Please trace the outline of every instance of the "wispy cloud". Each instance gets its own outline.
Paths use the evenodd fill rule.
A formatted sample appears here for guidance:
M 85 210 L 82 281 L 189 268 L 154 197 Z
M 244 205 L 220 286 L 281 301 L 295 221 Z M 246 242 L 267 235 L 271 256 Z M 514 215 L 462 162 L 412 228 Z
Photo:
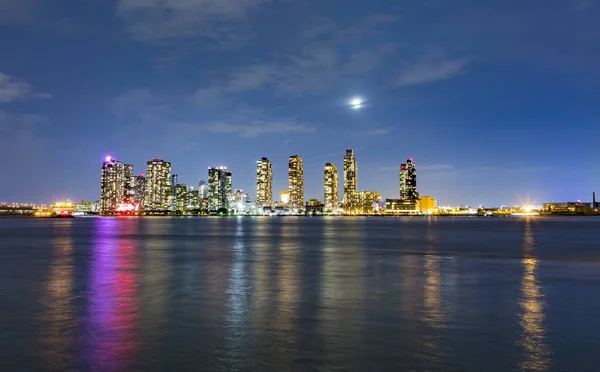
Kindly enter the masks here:
M 373 129 L 365 132 L 357 133 L 357 135 L 364 135 L 373 136 L 384 135 L 389 133 L 391 132 L 387 129 L 381 128 L 377 129 Z
M 246 138 L 255 138 L 262 135 L 271 134 L 307 133 L 315 132 L 315 129 L 304 124 L 292 122 L 284 122 L 256 122 L 249 124 L 234 124 L 223 122 L 213 122 L 201 125 L 200 128 L 206 131 L 214 133 L 231 134 Z
M 144 120 L 151 120 L 160 118 L 169 111 L 169 107 L 165 101 L 165 98 L 157 95 L 148 89 L 144 88 L 128 90 L 127 91 L 109 101 L 109 107 L 116 116 L 132 116 Z
M 434 164 L 430 165 L 422 165 L 418 166 L 419 170 L 434 171 L 447 170 L 451 170 L 455 168 L 453 165 L 445 164 Z
M 51 96 L 46 93 L 40 93 L 35 91 L 33 86 L 24 80 L 0 72 L 0 103 L 8 103 L 29 98 L 50 98 Z
M 455 77 L 464 73 L 468 60 L 467 58 L 456 58 L 452 59 L 428 57 L 420 61 L 411 64 L 407 64 L 401 71 L 397 81 L 397 86 L 405 86 L 423 84 L 427 84 L 449 79 Z
M 119 0 L 117 4 L 117 14 L 126 24 L 128 32 L 137 40 L 148 42 L 162 42 L 177 39 L 191 39 L 199 37 L 210 39 L 221 42 L 228 42 L 243 38 L 244 34 L 241 30 L 242 23 L 248 18 L 249 14 L 267 4 L 276 2 L 277 0 L 158 0 Z

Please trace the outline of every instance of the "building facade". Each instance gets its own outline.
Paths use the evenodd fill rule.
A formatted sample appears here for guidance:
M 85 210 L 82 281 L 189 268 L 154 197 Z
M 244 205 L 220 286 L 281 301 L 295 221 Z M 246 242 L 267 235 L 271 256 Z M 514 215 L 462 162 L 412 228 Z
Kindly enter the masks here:
M 199 193 L 201 198 L 207 198 L 208 194 L 208 186 L 206 182 L 201 178 L 199 180 L 199 189 L 198 187 Z
M 141 206 L 143 206 L 145 202 L 146 188 L 146 178 L 143 174 L 139 174 L 139 175 L 135 177 L 134 184 L 134 203 L 138 204 Z
M 417 182 L 416 167 L 412 160 L 413 159 L 408 159 L 406 164 L 401 164 L 399 173 L 400 179 L 400 200 L 419 200 L 419 194 L 417 190 Z
M 267 207 L 272 205 L 272 163 L 265 156 L 261 160 L 257 161 L 256 185 L 257 189 L 256 196 L 256 203 L 257 207 Z
M 294 155 L 289 158 L 288 184 L 289 196 L 289 205 L 290 209 L 298 210 L 302 210 L 304 207 L 304 180 L 303 163 L 301 158 L 297 155 Z
M 436 202 L 434 198 L 430 196 L 422 196 L 420 200 L 419 201 L 419 208 L 421 212 L 431 212 L 435 210 L 436 208 Z
M 144 206 L 146 209 L 153 210 L 169 210 L 171 206 L 170 203 L 172 191 L 171 182 L 171 163 L 155 157 L 153 160 L 147 162 L 146 185 L 146 198 Z
M 287 190 L 283 190 L 281 191 L 280 192 L 280 200 L 281 204 L 286 205 L 290 204 L 289 203 L 289 191 Z
M 116 211 L 118 204 L 122 203 L 128 196 L 129 186 L 128 171 L 125 170 L 133 167 L 125 164 L 109 156 L 105 160 L 102 165 L 101 182 L 100 212 L 108 214 L 113 213 Z
M 357 166 L 356 159 L 353 153 L 353 149 L 347 149 L 344 158 L 344 194 L 343 199 L 344 207 L 346 210 L 354 208 L 353 204 L 356 202 L 357 192 L 358 192 L 357 171 Z
M 385 214 L 415 214 L 419 212 L 419 200 L 411 200 L 405 199 L 407 200 L 397 199 L 386 199 L 385 204 Z
M 211 167 L 208 171 L 208 211 L 216 211 L 222 208 L 229 209 L 229 202 L 232 195 L 232 173 L 228 171 L 226 167 L 221 166 L 219 167 Z
M 179 211 L 185 211 L 190 204 L 188 186 L 185 184 L 176 184 L 175 187 L 176 205 L 176 209 Z
M 333 163 L 327 162 L 324 168 L 324 205 L 325 211 L 330 212 L 334 211 L 338 209 L 339 199 L 339 192 L 338 171 L 336 167 Z

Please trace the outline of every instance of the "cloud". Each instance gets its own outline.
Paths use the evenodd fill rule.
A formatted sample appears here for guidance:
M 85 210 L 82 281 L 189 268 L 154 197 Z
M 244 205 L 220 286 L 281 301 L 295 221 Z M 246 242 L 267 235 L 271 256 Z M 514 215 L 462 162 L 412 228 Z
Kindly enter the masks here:
M 365 132 L 360 132 L 356 134 L 358 135 L 367 135 L 371 136 L 384 135 L 389 133 L 391 132 L 387 129 L 379 128 L 381 129 L 375 129 Z
M 27 82 L 19 78 L 8 75 L 0 72 L 0 103 L 8 103 L 29 98 L 50 98 L 51 96 L 46 93 L 41 93 L 35 92 L 33 86 Z
M 255 138 L 261 135 L 270 134 L 308 133 L 315 132 L 315 129 L 300 123 L 281 121 L 283 122 L 260 122 L 259 121 L 249 124 L 234 124 L 223 122 L 213 122 L 201 125 L 200 127 L 205 130 L 213 133 L 232 134 L 246 138 Z
M 427 170 L 429 171 L 433 170 L 437 171 L 442 170 L 451 170 L 455 168 L 453 165 L 445 164 L 435 164 L 431 165 L 426 165 L 418 166 L 418 169 L 421 170 Z
M 148 89 L 144 88 L 130 90 L 116 97 L 109 102 L 109 107 L 116 116 L 132 116 L 145 121 L 159 118 L 170 111 L 165 98 L 157 95 Z
M 459 58 L 451 59 L 427 57 L 423 60 L 415 63 L 406 65 L 402 70 L 396 82 L 397 86 L 405 86 L 423 84 L 427 84 L 449 79 L 462 74 L 468 62 L 467 58 Z
M 232 41 L 245 37 L 239 28 L 252 12 L 269 3 L 273 3 L 278 0 L 134 0 L 119 0 L 117 4 L 117 14 L 126 24 L 128 32 L 137 40 L 147 42 L 162 42 L 174 39 L 191 39 L 199 37 L 220 41 Z

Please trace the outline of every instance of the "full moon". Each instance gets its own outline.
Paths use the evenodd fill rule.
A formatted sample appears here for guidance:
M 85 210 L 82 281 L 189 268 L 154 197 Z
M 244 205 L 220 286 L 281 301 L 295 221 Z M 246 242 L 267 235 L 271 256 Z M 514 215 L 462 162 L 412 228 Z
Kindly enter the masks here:
M 352 98 L 349 103 L 351 108 L 356 109 L 360 109 L 363 105 L 364 104 L 363 100 L 359 97 L 354 97 L 356 98 Z

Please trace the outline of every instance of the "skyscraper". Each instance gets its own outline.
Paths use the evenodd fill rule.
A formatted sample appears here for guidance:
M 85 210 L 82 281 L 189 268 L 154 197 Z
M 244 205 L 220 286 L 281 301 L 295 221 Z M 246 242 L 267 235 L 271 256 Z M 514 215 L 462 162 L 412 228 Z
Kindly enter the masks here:
M 178 175 L 176 174 L 171 174 L 170 177 L 170 188 L 169 205 L 171 210 L 174 211 L 178 209 L 177 200 L 177 195 Z M 187 190 L 187 186 L 186 184 L 186 188 Z
M 208 170 L 208 209 L 211 211 L 216 211 L 221 208 L 229 208 L 229 199 L 232 194 L 232 173 L 228 171 L 226 167 L 220 166 L 222 167 L 210 167 Z
M 171 186 L 171 163 L 155 157 L 153 160 L 147 162 L 146 193 L 145 208 L 152 210 L 168 210 L 170 206 Z
M 352 208 L 352 204 L 356 202 L 356 194 L 358 190 L 357 179 L 357 166 L 356 159 L 353 153 L 353 149 L 347 149 L 344 158 L 344 204 L 345 208 Z
M 272 163 L 265 156 L 261 160 L 257 161 L 257 169 L 256 178 L 257 186 L 256 203 L 258 207 L 264 207 L 271 206 L 272 202 Z
M 143 174 L 139 174 L 139 175 L 135 177 L 134 186 L 134 203 L 136 203 L 142 206 L 144 205 L 146 190 L 146 179 L 144 175 Z
M 126 192 L 128 183 L 126 167 L 132 170 L 132 166 L 123 164 L 123 163 L 109 156 L 108 155 L 102 165 L 101 182 L 100 211 L 102 213 L 114 213 L 118 204 L 123 202 L 128 196 Z
M 133 165 L 124 164 L 124 168 L 125 186 L 124 193 L 124 197 L 123 201 L 127 203 L 134 203 L 135 199 L 135 179 L 134 174 Z
M 206 182 L 201 178 L 199 180 L 199 197 L 202 198 L 207 198 L 208 194 L 208 186 Z
M 325 211 L 333 211 L 337 209 L 339 201 L 338 180 L 338 171 L 336 167 L 333 163 L 327 162 L 324 168 L 324 205 Z
M 185 184 L 176 184 L 174 188 L 175 189 L 176 201 L 176 209 L 179 211 L 183 211 L 190 205 L 189 194 L 188 186 Z
M 406 164 L 401 164 L 400 169 L 400 200 L 419 200 L 419 194 L 417 190 L 416 167 L 412 160 L 413 159 L 408 159 Z
M 290 209 L 300 210 L 304 208 L 304 182 L 303 163 L 301 158 L 297 155 L 289 156 L 288 188 L 289 190 L 289 205 Z

